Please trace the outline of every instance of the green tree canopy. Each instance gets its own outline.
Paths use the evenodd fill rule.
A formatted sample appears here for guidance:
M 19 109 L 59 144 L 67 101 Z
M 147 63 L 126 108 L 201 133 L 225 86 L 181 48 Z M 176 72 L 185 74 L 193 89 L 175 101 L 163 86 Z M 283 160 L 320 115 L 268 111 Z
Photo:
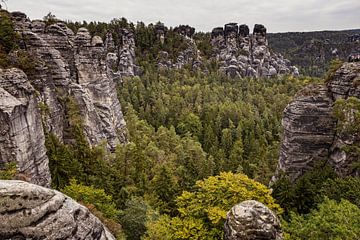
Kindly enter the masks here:
M 276 212 L 281 214 L 282 210 L 271 196 L 268 188 L 261 184 L 255 181 L 250 179 L 245 175 L 222 172 L 220 175 L 210 177 L 204 180 L 198 181 L 191 192 L 185 190 L 177 199 L 177 206 L 180 213 L 178 217 L 171 218 L 165 215 L 161 216 L 156 222 L 149 223 L 146 239 L 222 239 L 223 231 L 223 225 L 225 221 L 227 212 L 236 204 L 246 200 L 256 200 L 263 203 Z

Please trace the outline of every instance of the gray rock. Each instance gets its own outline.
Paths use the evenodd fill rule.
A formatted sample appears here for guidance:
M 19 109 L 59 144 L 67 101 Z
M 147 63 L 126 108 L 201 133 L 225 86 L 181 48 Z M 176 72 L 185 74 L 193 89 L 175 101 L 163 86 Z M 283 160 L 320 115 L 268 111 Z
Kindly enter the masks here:
M 337 99 L 353 97 L 360 98 L 360 62 L 353 63 L 345 63 L 337 70 L 332 78 L 327 82 L 326 86 L 322 85 L 309 85 L 298 93 L 296 98 L 285 108 L 282 123 L 284 130 L 281 146 L 279 162 L 276 174 L 271 181 L 275 181 L 280 172 L 284 172 L 294 180 L 310 169 L 314 167 L 318 161 L 325 160 L 333 166 L 337 174 L 341 176 L 350 176 L 348 175 L 360 176 L 360 171 L 352 168 L 352 164 L 359 160 L 356 155 L 344 151 L 344 147 L 356 144 L 360 144 L 360 137 L 356 134 L 344 133 L 339 127 L 336 120 L 333 115 L 333 105 Z M 351 117 L 346 121 L 351 121 Z
M 65 239 L 112 240 L 116 239 L 101 222 L 98 218 L 91 214 L 88 209 L 73 200 L 60 192 L 21 181 L 12 181 L 0 180 L 0 238 L 5 240 L 18 239 Z
M 75 43 L 78 47 L 85 46 L 90 46 L 91 37 L 89 31 L 85 28 L 81 27 L 83 28 L 79 28 L 77 33 L 76 34 L 75 39 Z
M 241 69 L 249 69 L 246 71 L 240 71 L 242 76 L 257 77 L 271 77 L 279 75 L 288 74 L 298 75 L 299 73 L 296 67 L 292 67 L 289 61 L 285 59 L 279 54 L 270 53 L 266 36 L 266 28 L 262 25 L 256 24 L 252 35 L 249 35 L 249 30 L 248 26 L 243 24 L 238 27 L 236 23 L 225 24 L 225 28 L 214 28 L 211 35 L 211 43 L 213 48 L 214 58 L 218 61 L 222 67 L 221 70 L 226 72 L 228 68 L 233 69 L 235 68 L 232 66 L 241 66 Z M 237 59 L 237 63 L 229 62 L 228 59 Z M 234 77 L 239 75 L 237 74 L 227 75 Z
M 159 51 L 157 59 L 157 65 L 160 70 L 164 70 L 173 68 L 180 69 L 184 68 L 185 65 L 191 66 L 192 70 L 204 70 L 204 66 L 202 60 L 202 58 L 193 37 L 196 29 L 187 25 L 180 25 L 174 29 L 174 32 L 182 36 L 186 44 L 187 48 L 179 53 L 175 61 L 169 60 L 169 54 L 165 51 Z M 164 34 L 166 30 L 163 24 L 159 24 L 155 26 L 155 31 L 157 35 L 159 40 L 163 43 L 165 35 Z
M 5 70 L 0 69 L 0 151 L 0 164 L 16 161 L 17 167 L 17 172 L 25 176 L 30 182 L 45 186 L 50 186 L 51 178 L 48 165 L 48 158 L 46 154 L 45 140 L 38 103 L 35 90 L 31 85 L 26 76 L 21 70 L 13 68 Z
M 40 93 L 39 99 L 49 108 L 47 114 L 43 115 L 44 123 L 46 131 L 55 134 L 61 141 L 68 142 L 72 142 L 71 135 L 66 128 L 67 124 L 67 110 L 65 105 L 58 99 L 65 99 L 69 97 L 75 99 L 81 110 L 85 128 L 84 130 L 86 138 L 91 145 L 97 145 L 101 143 L 105 140 L 109 150 L 113 151 L 118 143 L 127 143 L 125 123 L 117 96 L 114 80 L 118 81 L 120 73 L 114 68 L 118 68 L 110 65 L 115 62 L 110 60 L 101 38 L 97 36 L 91 37 L 87 29 L 83 28 L 79 29 L 76 35 L 63 23 L 59 22 L 45 28 L 37 34 L 30 31 L 22 31 L 27 47 L 27 51 L 39 59 L 36 68 L 39 69 L 31 79 L 32 84 Z M 106 43 L 112 46 L 111 39 Z M 37 20 L 36 25 L 41 25 Z
M 130 76 L 135 76 L 135 71 L 136 67 L 135 62 L 135 43 L 134 34 L 130 30 L 124 29 L 122 31 L 122 45 L 118 52 L 119 62 L 118 68 L 121 74 L 121 76 L 129 77 Z
M 335 133 L 336 121 L 333 117 L 331 108 L 332 100 L 328 95 L 326 87 L 319 85 L 310 85 L 301 91 L 296 98 L 285 108 L 282 123 L 284 130 L 279 159 L 278 171 L 286 172 L 293 181 L 315 165 L 316 161 L 327 160 L 329 153 L 329 149 L 333 142 Z
M 91 45 L 97 47 L 102 47 L 103 45 L 103 41 L 100 36 L 95 36 L 92 38 Z
M 227 240 L 282 240 L 283 238 L 279 219 L 277 217 L 271 210 L 261 203 L 253 200 L 245 201 L 239 204 L 234 206 L 227 214 L 227 219 L 224 226 L 224 239 Z

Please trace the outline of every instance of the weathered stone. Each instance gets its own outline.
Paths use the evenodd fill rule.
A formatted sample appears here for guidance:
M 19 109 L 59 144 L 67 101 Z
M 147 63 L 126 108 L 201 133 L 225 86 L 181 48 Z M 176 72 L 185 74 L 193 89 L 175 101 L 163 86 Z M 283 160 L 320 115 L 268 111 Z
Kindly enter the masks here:
M 332 101 L 328 94 L 327 90 L 324 86 L 318 85 L 310 85 L 301 91 L 298 97 L 285 108 L 282 123 L 284 130 L 279 160 L 278 171 L 286 172 L 290 177 L 293 180 L 300 176 L 306 171 L 312 168 L 318 160 L 327 160 L 329 153 L 329 149 L 334 140 L 336 121 L 333 116 L 331 107 Z
M 90 45 L 91 37 L 89 31 L 85 28 L 79 28 L 77 33 L 76 34 L 75 39 L 75 43 L 78 47 L 83 46 L 88 46 Z
M 224 34 L 224 29 L 222 27 L 218 27 L 213 29 L 211 34 L 212 38 L 215 38 L 219 36 L 223 36 Z
M 0 164 L 16 161 L 17 167 L 17 172 L 24 175 L 30 182 L 45 186 L 50 186 L 51 179 L 48 164 L 48 158 L 46 154 L 45 142 L 45 138 L 41 121 L 41 117 L 35 90 L 31 85 L 26 76 L 21 70 L 13 68 L 5 70 L 0 69 L 0 118 L 1 122 L 0 131 Z
M 195 28 L 191 27 L 187 25 L 180 25 L 174 29 L 174 32 L 182 36 L 186 44 L 187 48 L 179 53 L 175 61 L 169 60 L 169 55 L 166 51 L 161 51 L 158 53 L 157 64 L 159 69 L 161 70 L 173 68 L 180 69 L 184 68 L 184 66 L 189 65 L 191 66 L 193 70 L 204 70 L 204 66 L 202 62 L 202 57 L 193 38 L 192 38 L 195 32 Z M 163 30 L 164 26 L 161 24 L 155 25 L 155 30 L 158 35 L 158 39 L 162 42 Z
M 94 36 L 92 39 L 91 45 L 97 47 L 102 47 L 103 45 L 103 41 L 100 36 Z
M 65 239 L 112 240 L 116 239 L 101 222 L 98 218 L 91 214 L 88 209 L 73 200 L 60 192 L 21 181 L 12 181 L 0 180 L 0 238 L 5 240 L 18 239 L 24 240 L 27 239 Z
M 213 29 L 211 37 L 211 42 L 215 59 L 219 61 L 221 66 L 220 72 L 221 71 L 231 77 L 273 77 L 278 75 L 289 74 L 298 75 L 299 73 L 296 67 L 290 66 L 290 62 L 282 57 L 280 54 L 272 54 L 269 49 L 266 37 L 266 29 L 263 25 L 255 24 L 253 35 L 249 35 L 249 29 L 247 25 L 242 25 L 238 28 L 237 23 L 230 23 L 225 25 L 225 30 L 222 28 L 217 28 Z M 237 62 L 231 62 L 227 59 L 237 59 Z
M 225 24 L 224 31 L 225 36 L 234 35 L 234 37 L 237 37 L 238 31 L 239 27 L 238 29 L 238 24 L 236 23 L 227 23 L 229 24 Z
M 266 31 L 267 31 L 265 27 L 263 26 L 265 25 L 259 24 L 255 24 L 253 32 L 255 34 L 259 34 L 263 36 L 266 36 Z
M 120 71 L 121 75 L 127 77 L 131 76 L 135 76 L 137 66 L 135 64 L 135 43 L 134 34 L 130 30 L 124 29 L 122 31 L 122 46 L 119 50 L 118 54 L 119 60 L 118 70 Z
M 125 124 L 116 92 L 114 80 L 118 80 L 120 77 L 118 72 L 112 72 L 115 66 L 108 67 L 107 51 L 103 46 L 102 38 L 94 36 L 92 40 L 88 30 L 84 28 L 80 28 L 75 36 L 71 30 L 66 27 L 61 21 L 57 23 L 49 26 L 44 31 L 38 34 L 28 31 L 22 32 L 25 37 L 28 52 L 35 56 L 41 61 L 37 62 L 37 68 L 39 69 L 31 81 L 35 88 L 39 91 L 41 99 L 48 109 L 48 113 L 43 116 L 46 130 L 54 134 L 62 141 L 67 142 L 71 142 L 71 135 L 65 127 L 67 119 L 67 107 L 58 99 L 71 98 L 75 98 L 81 110 L 81 113 L 84 120 L 85 131 L 85 135 L 88 141 L 92 145 L 96 145 L 101 143 L 106 140 L 108 149 L 112 151 L 118 143 L 127 143 L 126 135 Z
M 195 33 L 195 28 L 192 27 L 188 25 L 181 25 L 179 26 L 174 28 L 174 31 L 183 36 L 188 38 L 192 38 Z
M 224 226 L 224 232 L 225 230 L 224 239 L 227 240 L 282 240 L 283 238 L 279 219 L 277 217 L 271 210 L 261 203 L 253 200 L 249 200 L 234 206 L 227 214 L 227 219 Z
M 242 37 L 247 37 L 249 35 L 250 31 L 248 26 L 244 24 L 243 24 L 239 26 L 239 35 Z
M 341 176 L 360 175 L 359 170 L 353 169 L 352 166 L 359 158 L 351 152 L 345 152 L 344 147 L 356 144 L 360 144 L 360 137 L 356 134 L 345 133 L 338 127 L 337 122 L 333 115 L 333 106 L 336 100 L 341 98 L 346 99 L 350 97 L 360 98 L 360 62 L 354 62 L 350 63 L 344 63 L 335 73 L 325 86 L 321 85 L 312 85 L 308 86 L 299 92 L 296 98 L 285 108 L 282 123 L 284 130 L 277 173 L 273 179 L 274 182 L 277 176 L 280 172 L 284 172 L 294 180 L 316 165 L 316 163 L 322 160 L 326 161 L 334 167 L 336 173 Z M 350 118 L 345 121 L 351 121 Z
M 111 53 L 115 52 L 115 48 L 116 49 L 112 34 L 113 33 L 109 32 L 106 34 L 106 38 L 105 41 L 104 46 L 107 51 L 107 52 Z
M 360 136 L 356 133 L 348 133 L 337 126 L 337 132 L 330 150 L 330 158 L 329 162 L 334 168 L 338 175 L 343 176 L 347 176 L 351 175 L 356 176 L 360 176 L 360 170 L 352 167 L 358 160 L 359 162 L 357 154 L 345 150 L 345 148 L 354 145 L 360 145 Z M 360 62 L 351 62 L 349 63 L 345 63 L 336 71 L 334 75 L 327 84 L 330 91 L 334 100 L 341 98 L 346 99 L 350 97 L 354 97 L 360 99 Z M 345 120 L 349 124 L 354 126 L 352 114 L 348 114 Z

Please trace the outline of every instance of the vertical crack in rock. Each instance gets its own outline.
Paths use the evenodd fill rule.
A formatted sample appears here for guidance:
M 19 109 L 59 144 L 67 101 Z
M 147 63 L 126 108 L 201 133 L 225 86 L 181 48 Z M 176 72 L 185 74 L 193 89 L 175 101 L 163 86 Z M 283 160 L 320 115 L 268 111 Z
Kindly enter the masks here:
M 41 121 L 41 115 L 38 106 L 38 102 L 36 97 L 35 90 L 31 85 L 26 76 L 21 70 L 13 68 L 5 70 L 0 69 L 0 117 L 1 121 L 0 132 L 0 163 L 6 163 L 16 161 L 18 172 L 24 175 L 33 183 L 45 186 L 49 186 L 51 180 L 45 146 L 45 137 Z

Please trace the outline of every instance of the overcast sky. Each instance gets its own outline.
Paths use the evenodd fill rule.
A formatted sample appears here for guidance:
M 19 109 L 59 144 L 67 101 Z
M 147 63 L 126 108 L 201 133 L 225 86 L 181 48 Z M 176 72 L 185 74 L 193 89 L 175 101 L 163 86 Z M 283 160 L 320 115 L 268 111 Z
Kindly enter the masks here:
M 124 17 L 133 22 L 141 21 L 148 23 L 160 21 L 169 26 L 176 26 L 180 24 L 188 24 L 195 27 L 197 31 L 209 31 L 213 28 L 229 22 L 245 23 L 251 27 L 256 23 L 263 23 L 270 32 L 327 30 L 335 30 L 360 28 L 360 0 L 224 0 L 220 1 L 208 0 L 99 0 L 7 0 L 8 11 L 23 11 L 32 19 L 40 19 L 50 11 L 60 19 L 65 20 L 109 21 L 114 18 Z

